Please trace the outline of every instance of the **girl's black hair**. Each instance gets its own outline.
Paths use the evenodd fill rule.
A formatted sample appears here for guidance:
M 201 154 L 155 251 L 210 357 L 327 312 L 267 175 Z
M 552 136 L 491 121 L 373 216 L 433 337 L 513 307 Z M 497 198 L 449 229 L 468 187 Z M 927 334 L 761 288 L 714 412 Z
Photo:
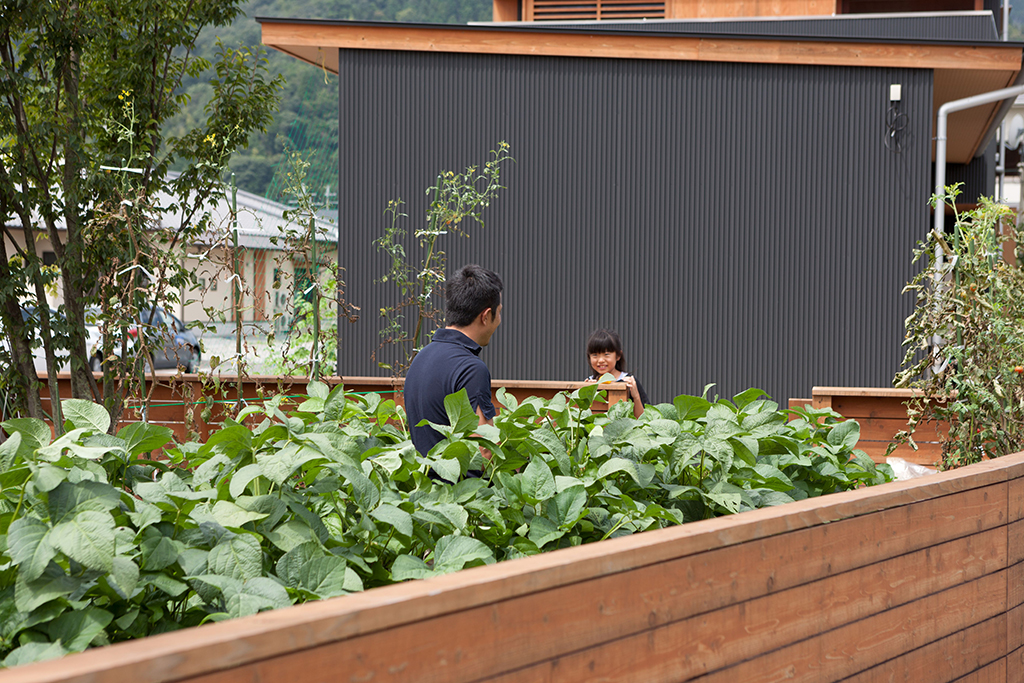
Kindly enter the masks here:
M 596 353 L 600 353 L 613 352 L 619 354 L 619 359 L 616 364 L 615 369 L 620 372 L 625 371 L 626 365 L 626 360 L 623 352 L 621 339 L 616 331 L 608 329 L 602 328 L 593 332 L 588 339 L 586 348 L 588 368 L 593 371 L 589 363 L 589 355 Z

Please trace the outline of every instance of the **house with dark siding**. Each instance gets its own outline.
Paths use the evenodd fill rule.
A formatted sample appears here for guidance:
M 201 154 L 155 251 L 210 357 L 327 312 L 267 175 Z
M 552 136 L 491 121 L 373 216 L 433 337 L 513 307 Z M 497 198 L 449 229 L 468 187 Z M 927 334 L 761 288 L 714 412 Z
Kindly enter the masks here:
M 358 323 L 341 322 L 338 372 L 344 376 L 384 374 L 371 357 L 379 342 L 379 310 L 398 299 L 390 286 L 375 283 L 388 265 L 371 243 L 384 230 L 388 200 L 403 198 L 410 232 L 424 222 L 428 188 L 440 172 L 482 163 L 501 140 L 509 143 L 515 161 L 502 172 L 503 191 L 486 213 L 486 226 L 443 243 L 451 268 L 472 261 L 499 272 L 505 281 L 504 324 L 483 354 L 495 377 L 513 379 L 583 379 L 585 339 L 595 327 L 615 327 L 623 337 L 628 363 L 656 402 L 683 393 L 699 394 L 708 383 L 723 397 L 757 386 L 780 401 L 809 395 L 812 386 L 889 386 L 902 358 L 903 325 L 915 302 L 900 291 L 915 273 L 911 251 L 931 226 L 935 112 L 945 102 L 1019 84 L 1023 45 L 998 40 L 997 14 L 983 2 L 935 4 L 940 11 L 864 14 L 879 4 L 854 0 L 745 3 L 665 0 L 658 18 L 599 17 L 578 15 L 535 21 L 542 0 L 495 1 L 495 23 L 454 26 L 260 18 L 264 43 L 339 75 L 339 261 L 345 269 L 346 298 L 363 310 Z M 1009 102 L 976 107 L 950 116 L 947 179 L 966 183 L 962 202 L 993 191 L 994 132 Z M 773 16 L 743 16 L 759 6 L 771 6 Z M 901 3 L 926 10 L 930 3 Z

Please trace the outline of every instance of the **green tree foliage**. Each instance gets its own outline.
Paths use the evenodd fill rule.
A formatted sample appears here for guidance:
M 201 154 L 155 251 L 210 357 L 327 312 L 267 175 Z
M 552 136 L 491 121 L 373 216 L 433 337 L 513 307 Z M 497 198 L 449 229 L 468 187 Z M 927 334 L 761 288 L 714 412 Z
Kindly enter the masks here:
M 357 395 L 311 381 L 306 396 L 288 416 L 280 410 L 280 397 L 247 409 L 204 442 L 169 448 L 170 429 L 138 422 L 108 436 L 109 417 L 99 406 L 83 401 L 67 402 L 68 432 L 54 441 L 45 422 L 25 419 L 2 423 L 13 436 L 0 450 L 0 657 L 6 667 L 54 657 L 90 647 L 505 560 L 884 482 L 892 473 L 855 449 L 860 427 L 828 410 L 781 411 L 754 388 L 726 401 L 680 395 L 673 403 L 651 406 L 636 420 L 627 401 L 616 405 L 606 414 L 591 411 L 598 384 L 548 400 L 498 395 L 503 407 L 493 426 L 481 426 L 464 391 L 446 398 L 448 424 L 436 426 L 447 436 L 424 458 L 411 446 L 402 409 L 377 394 Z M 138 459 L 163 446 L 173 462 Z M 468 468 L 485 470 L 482 478 L 463 478 Z M 494 454 L 485 467 L 478 447 Z
M 275 168 L 284 168 L 289 149 L 300 152 L 315 151 L 324 155 L 323 166 L 334 170 L 328 184 L 336 182 L 338 126 L 338 100 L 337 77 L 274 50 L 269 50 L 269 73 L 282 75 L 286 81 L 279 113 L 265 132 L 254 132 L 247 149 L 238 151 L 231 159 L 230 165 L 240 189 L 264 195 L 270 187 Z M 260 26 L 255 17 L 273 17 L 303 19 L 333 19 L 371 21 L 394 21 L 463 24 L 472 21 L 487 21 L 491 19 L 492 3 L 487 0 L 251 0 L 241 6 L 241 12 L 229 25 L 207 28 L 196 39 L 195 54 L 210 57 L 219 38 L 225 45 L 251 45 L 260 43 Z M 202 120 L 202 110 L 212 91 L 202 78 L 184 78 L 181 91 L 190 96 L 190 101 L 172 121 L 169 130 L 174 135 Z M 322 198 L 323 187 L 310 188 Z
M 11 245 L 16 243 L 11 225 L 20 226 L 25 236 L 15 254 L 0 254 L 4 276 L 0 294 L 0 320 L 10 340 L 17 372 L 3 377 L 17 386 L 27 415 L 40 416 L 37 379 L 27 350 L 36 332 L 20 320 L 19 301 L 34 298 L 52 379 L 56 354 L 70 357 L 74 397 L 100 398 L 89 367 L 84 326 L 87 305 L 100 306 L 107 342 L 103 355 L 111 359 L 120 330 L 121 358 L 128 358 L 126 330 L 147 302 L 188 289 L 192 276 L 180 266 L 185 249 L 205 228 L 205 206 L 214 192 L 220 191 L 222 172 L 233 151 L 247 144 L 251 132 L 266 129 L 276 106 L 280 80 L 270 77 L 259 51 L 217 44 L 206 59 L 194 53 L 196 37 L 205 26 L 225 26 L 239 15 L 238 0 L 4 0 L 0 18 L 0 219 Z M 180 89 L 185 79 L 207 79 L 212 94 L 193 124 L 168 135 L 165 125 L 189 99 Z M 49 315 L 44 292 L 59 272 L 64 302 L 60 316 Z M 55 252 L 55 268 L 46 268 L 36 250 L 36 237 L 48 236 Z M 119 413 L 124 394 L 114 394 L 114 382 L 104 382 L 104 397 L 112 414 Z M 182 174 L 170 179 L 167 168 L 177 161 Z M 130 367 L 112 362 L 107 366 L 125 376 Z M 157 202 L 158 191 L 170 197 Z

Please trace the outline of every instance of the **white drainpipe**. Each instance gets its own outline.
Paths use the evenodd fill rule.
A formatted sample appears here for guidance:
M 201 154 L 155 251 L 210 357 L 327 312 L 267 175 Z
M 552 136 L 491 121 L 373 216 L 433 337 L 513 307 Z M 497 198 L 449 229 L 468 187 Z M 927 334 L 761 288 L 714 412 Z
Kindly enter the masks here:
M 1024 93 L 1024 85 L 1021 85 L 989 92 L 943 104 L 938 110 L 935 156 L 935 194 L 940 200 L 934 211 L 934 219 L 933 226 L 936 233 L 941 235 L 944 231 L 945 207 L 944 199 L 945 195 L 947 128 L 947 118 L 950 113 L 1010 98 Z M 936 271 L 934 276 L 937 286 L 941 286 L 945 258 L 941 246 L 936 246 Z M 939 362 L 938 348 L 943 344 L 943 340 L 937 335 L 933 340 L 932 354 L 935 361 L 932 367 L 933 372 L 941 372 L 945 365 Z
M 950 113 L 963 110 L 990 103 L 1004 100 L 1024 93 L 1024 85 L 1019 85 L 944 103 L 938 110 L 936 135 L 935 162 L 935 194 L 941 198 L 945 195 L 947 135 L 947 120 Z M 934 229 L 939 234 L 943 234 L 945 210 L 944 204 L 940 203 L 935 209 L 934 216 Z M 939 251 L 936 265 L 941 268 L 944 261 L 944 255 Z

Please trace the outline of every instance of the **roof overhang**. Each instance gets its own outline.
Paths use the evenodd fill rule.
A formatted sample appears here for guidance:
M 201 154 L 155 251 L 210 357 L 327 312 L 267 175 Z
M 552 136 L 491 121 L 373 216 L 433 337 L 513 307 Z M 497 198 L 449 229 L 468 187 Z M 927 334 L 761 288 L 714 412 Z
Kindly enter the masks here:
M 1024 44 L 993 42 L 908 41 L 766 36 L 689 34 L 628 31 L 588 31 L 525 26 L 483 26 L 437 25 L 257 18 L 262 27 L 262 40 L 266 45 L 333 73 L 338 73 L 338 49 L 382 50 L 660 60 L 929 69 L 934 71 L 933 118 L 943 103 L 1014 85 L 1021 73 Z M 984 150 L 1000 118 L 1001 102 L 954 113 L 949 120 L 948 161 L 965 164 Z

